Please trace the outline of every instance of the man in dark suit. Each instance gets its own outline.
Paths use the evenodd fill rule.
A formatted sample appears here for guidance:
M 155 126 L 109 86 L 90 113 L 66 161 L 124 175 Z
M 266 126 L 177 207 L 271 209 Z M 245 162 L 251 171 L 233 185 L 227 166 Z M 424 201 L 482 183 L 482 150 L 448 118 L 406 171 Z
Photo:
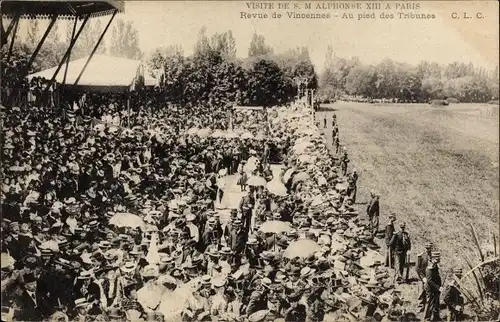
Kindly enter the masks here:
M 31 243 L 32 239 L 29 238 L 20 234 L 20 227 L 18 222 L 12 222 L 9 226 L 10 233 L 5 239 L 5 247 L 8 251 L 11 256 L 16 260 L 16 268 L 19 268 L 20 262 L 26 255 Z
M 403 278 L 404 269 L 407 265 L 406 260 L 408 251 L 412 250 L 411 249 L 411 243 L 409 235 L 405 230 L 405 223 L 401 223 L 400 228 L 401 230 L 394 234 L 390 242 L 390 247 L 394 249 L 396 260 L 396 276 L 398 280 L 402 280 Z
M 41 292 L 37 291 L 37 277 L 32 273 L 26 273 L 22 278 L 23 282 L 14 299 L 17 309 L 14 315 L 16 321 L 39 321 L 47 317 L 51 306 L 49 305 Z
M 233 224 L 233 231 L 230 232 L 230 234 L 228 242 L 228 247 L 230 247 L 235 257 L 239 257 L 244 250 L 245 248 L 246 239 L 247 235 L 245 231 L 242 226 L 242 224 L 240 220 L 235 220 Z

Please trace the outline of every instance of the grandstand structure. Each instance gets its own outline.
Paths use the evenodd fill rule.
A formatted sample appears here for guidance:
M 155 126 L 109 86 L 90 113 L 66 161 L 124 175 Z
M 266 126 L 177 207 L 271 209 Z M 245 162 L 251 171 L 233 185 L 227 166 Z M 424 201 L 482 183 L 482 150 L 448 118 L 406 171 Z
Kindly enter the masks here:
M 51 30 L 55 23 L 59 19 L 65 19 L 74 20 L 71 41 L 59 64 L 55 70 L 51 80 L 53 82 L 65 63 L 66 65 L 62 85 L 66 85 L 66 77 L 68 69 L 68 65 L 71 58 L 71 53 L 83 29 L 90 18 L 110 15 L 111 17 L 78 75 L 74 81 L 75 87 L 78 83 L 98 48 L 117 13 L 124 12 L 124 1 L 111 0 L 89 1 L 59 0 L 27 0 L 23 1 L 13 0 L 3 0 L 0 7 L 1 13 L 1 46 L 7 45 L 9 36 L 12 35 L 6 60 L 10 59 L 14 43 L 15 43 L 20 19 L 49 19 L 50 22 L 48 26 L 29 60 L 25 73 L 27 74 Z M 6 30 L 3 25 L 3 19 L 11 19 Z

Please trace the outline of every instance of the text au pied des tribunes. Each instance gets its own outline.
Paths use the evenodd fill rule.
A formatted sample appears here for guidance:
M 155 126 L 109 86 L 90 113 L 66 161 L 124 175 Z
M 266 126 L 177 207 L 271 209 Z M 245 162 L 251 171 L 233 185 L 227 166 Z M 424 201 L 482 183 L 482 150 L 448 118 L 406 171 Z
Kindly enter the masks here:
M 373 19 L 377 18 L 384 19 L 435 19 L 435 14 L 418 12 L 421 8 L 420 3 L 410 2 L 394 2 L 390 1 L 386 2 L 301 2 L 245 2 L 246 10 L 240 12 L 240 18 L 245 19 L 289 18 L 292 19 L 327 19 L 331 18 L 352 19 Z

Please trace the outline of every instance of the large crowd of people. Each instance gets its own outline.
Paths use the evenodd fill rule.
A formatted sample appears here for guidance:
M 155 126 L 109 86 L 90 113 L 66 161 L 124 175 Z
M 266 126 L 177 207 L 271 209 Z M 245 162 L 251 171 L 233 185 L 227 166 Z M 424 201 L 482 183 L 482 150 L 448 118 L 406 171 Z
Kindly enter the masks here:
M 262 111 L 236 111 L 223 108 L 161 106 L 143 97 L 131 109 L 116 95 L 87 93 L 65 113 L 57 113 L 47 104 L 2 109 L 4 143 L 2 153 L 2 320 L 35 321 L 339 321 L 411 318 L 411 314 L 403 311 L 401 295 L 393 285 L 407 281 L 407 257 L 411 244 L 404 225 L 395 232 L 393 215 L 384 233 L 379 231 L 379 195 L 374 191 L 365 216 L 355 208 L 358 174 L 350 167 L 346 149 L 330 152 L 323 134 L 315 124 L 314 112 L 301 104 Z M 423 285 L 421 300 L 427 319 L 439 319 L 441 283 L 438 266 L 440 254 L 427 245 L 429 252 L 418 258 L 417 271 Z M 463 303 L 459 291 L 447 291 L 446 300 L 456 319 L 460 318 Z M 229 194 L 242 197 L 236 208 L 224 204 Z M 387 256 L 381 256 L 377 238 L 386 236 Z M 338 146 L 339 129 L 334 115 L 331 121 Z M 231 191 L 229 176 L 236 176 L 237 191 Z

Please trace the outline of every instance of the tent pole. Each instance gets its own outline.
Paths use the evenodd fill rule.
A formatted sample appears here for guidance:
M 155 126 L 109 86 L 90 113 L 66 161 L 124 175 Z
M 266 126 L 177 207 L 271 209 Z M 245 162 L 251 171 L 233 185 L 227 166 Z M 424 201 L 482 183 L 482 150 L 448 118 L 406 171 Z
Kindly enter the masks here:
M 87 67 L 90 61 L 93 57 L 104 37 L 117 12 L 117 10 L 115 10 L 112 16 L 97 42 L 92 51 L 84 66 L 81 71 L 76 80 L 74 84 L 74 86 L 76 86 Z
M 40 50 L 46 39 L 57 19 L 58 15 L 59 14 L 54 14 L 52 17 L 51 21 L 44 34 L 37 46 L 34 52 L 31 56 L 26 69 L 28 73 L 32 65 Z
M 20 15 L 15 15 L 14 17 L 9 24 L 7 30 L 3 36 L 4 37 L 2 40 L 2 46 L 8 42 L 8 38 L 15 24 L 19 19 Z
M 74 45 L 80 34 L 87 22 L 91 15 L 87 14 L 74 39 L 73 38 L 70 44 L 70 45 L 64 55 L 53 76 L 50 81 L 51 84 L 55 79 L 66 59 L 73 48 Z M 49 88 L 47 87 L 45 91 Z
M 20 17 L 15 17 L 17 18 L 15 24 L 11 41 L 7 58 L 7 63 L 8 61 L 9 63 L 13 48 L 13 47 L 15 40 L 18 28 L 19 18 Z
M 70 50 L 67 56 L 65 70 L 63 78 L 62 87 L 61 89 L 63 93 L 64 93 L 66 82 L 67 73 L 71 55 L 71 51 Z M 73 43 L 74 39 L 75 33 L 78 19 L 75 19 L 73 28 L 72 33 L 71 40 Z

